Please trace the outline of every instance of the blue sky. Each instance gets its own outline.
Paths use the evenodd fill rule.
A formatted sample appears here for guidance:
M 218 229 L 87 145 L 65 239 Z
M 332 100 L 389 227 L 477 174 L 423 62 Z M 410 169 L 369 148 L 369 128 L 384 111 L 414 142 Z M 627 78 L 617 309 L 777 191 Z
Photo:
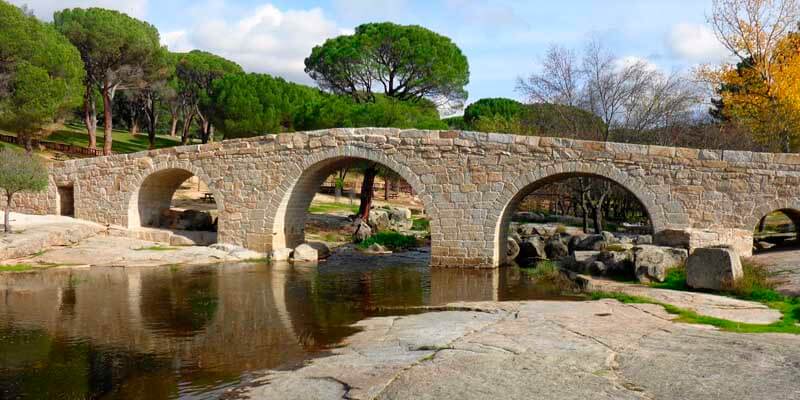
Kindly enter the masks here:
M 375 21 L 391 21 L 404 24 L 418 24 L 450 37 L 468 57 L 471 71 L 470 102 L 485 97 L 521 97 L 515 91 L 515 79 L 536 70 L 547 46 L 554 43 L 579 49 L 589 37 L 600 37 L 617 56 L 644 59 L 665 71 L 686 70 L 699 63 L 720 61 L 726 54 L 706 26 L 706 16 L 710 8 L 710 0 L 572 0 L 550 1 L 470 0 L 259 0 L 10 0 L 16 4 L 27 4 L 42 19 L 51 19 L 52 11 L 63 8 L 97 6 L 118 9 L 154 24 L 161 33 L 163 42 L 176 52 L 197 48 L 213 52 L 238 61 L 247 71 L 272 73 L 297 82 L 313 84 L 302 70 L 303 59 L 314 45 L 322 43 L 326 38 L 350 32 L 360 23 Z

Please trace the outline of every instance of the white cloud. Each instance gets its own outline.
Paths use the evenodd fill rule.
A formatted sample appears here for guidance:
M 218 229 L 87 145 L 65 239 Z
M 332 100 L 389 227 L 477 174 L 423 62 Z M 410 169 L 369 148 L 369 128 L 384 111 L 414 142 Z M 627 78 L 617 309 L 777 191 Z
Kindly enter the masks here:
M 721 61 L 729 56 L 729 52 L 718 40 L 712 31 L 704 25 L 696 24 L 681 23 L 672 27 L 667 39 L 667 45 L 674 54 L 690 62 L 701 63 L 713 63 Z
M 651 71 L 658 71 L 660 67 L 653 62 L 645 58 L 637 56 L 626 56 L 616 60 L 616 67 L 620 69 L 635 65 L 640 63 L 644 65 L 646 70 Z
M 160 37 L 161 39 L 161 44 L 167 46 L 171 51 L 176 52 L 186 52 L 190 51 L 194 49 L 188 37 L 187 32 L 183 30 L 173 31 L 169 32 L 161 33 Z
M 194 48 L 201 49 L 230 59 L 242 65 L 244 69 L 250 72 L 264 72 L 280 76 L 295 81 L 307 83 L 311 81 L 304 72 L 304 60 L 314 46 L 322 43 L 327 39 L 351 31 L 342 28 L 326 17 L 321 9 L 315 8 L 308 10 L 281 10 L 271 4 L 265 4 L 240 15 L 238 19 L 229 20 L 221 18 L 206 20 L 187 30 L 168 32 L 163 35 L 163 41 L 173 51 L 184 51 Z
M 142 19 L 146 16 L 148 4 L 148 0 L 127 0 L 123 1 L 117 0 L 10 0 L 11 3 L 18 6 L 26 6 L 33 11 L 37 18 L 48 21 L 52 21 L 53 12 L 68 8 L 81 8 L 98 7 L 118 10 L 138 19 Z

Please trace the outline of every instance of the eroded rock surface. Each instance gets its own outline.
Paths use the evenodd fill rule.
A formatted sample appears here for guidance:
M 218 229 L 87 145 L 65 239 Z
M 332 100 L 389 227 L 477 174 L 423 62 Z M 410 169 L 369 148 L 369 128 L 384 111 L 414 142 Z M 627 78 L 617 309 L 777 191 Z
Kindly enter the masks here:
M 239 393 L 243 398 L 264 399 L 527 399 L 702 399 L 717 398 L 762 399 L 769 398 L 800 399 L 800 337 L 791 335 L 748 335 L 721 332 L 702 326 L 673 323 L 670 316 L 658 305 L 625 305 L 612 300 L 594 302 L 537 302 L 462 304 L 462 311 L 445 311 L 399 317 L 374 318 L 358 323 L 363 331 L 349 338 L 344 346 L 298 370 L 267 372 Z

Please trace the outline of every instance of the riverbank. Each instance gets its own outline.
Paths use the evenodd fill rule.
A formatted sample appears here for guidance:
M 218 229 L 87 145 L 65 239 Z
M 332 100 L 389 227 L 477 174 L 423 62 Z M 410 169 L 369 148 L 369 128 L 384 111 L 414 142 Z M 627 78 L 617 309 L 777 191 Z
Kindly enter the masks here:
M 464 303 L 452 305 L 453 310 L 398 317 L 371 318 L 355 325 L 363 331 L 350 337 L 328 357 L 320 358 L 295 371 L 268 371 L 231 394 L 244 399 L 479 399 L 492 398 L 515 399 L 696 399 L 719 398 L 754 399 L 800 399 L 800 336 L 781 334 L 752 335 L 721 332 L 707 326 L 675 323 L 663 307 L 651 304 L 622 304 L 612 299 L 590 302 L 554 302 Z

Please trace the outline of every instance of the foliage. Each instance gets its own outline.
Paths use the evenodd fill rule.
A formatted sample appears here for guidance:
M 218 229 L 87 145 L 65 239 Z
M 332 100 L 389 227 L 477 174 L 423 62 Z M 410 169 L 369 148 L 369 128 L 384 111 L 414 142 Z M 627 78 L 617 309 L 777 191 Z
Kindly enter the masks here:
M 485 98 L 471 104 L 465 109 L 463 119 L 464 123 L 470 125 L 474 125 L 479 119 L 494 116 L 501 117 L 508 120 L 518 120 L 524 112 L 525 108 L 523 104 L 515 100 L 504 98 Z
M 430 232 L 430 220 L 426 218 L 412 218 L 412 223 L 411 230 L 419 231 L 423 231 Z
M 460 50 L 450 39 L 419 26 L 404 26 L 386 22 L 364 24 L 357 27 L 353 35 L 343 35 L 326 41 L 323 45 L 314 47 L 310 56 L 305 60 L 306 72 L 324 89 L 337 94 L 345 94 L 358 101 L 374 101 L 376 87 L 388 97 L 414 101 L 426 98 L 436 101 L 445 100 L 451 103 L 463 103 L 467 96 L 465 89 L 469 78 L 469 69 L 467 60 Z
M 185 144 L 188 140 L 188 129 L 195 116 L 201 121 L 201 139 L 204 143 L 208 141 L 211 133 L 208 121 L 215 118 L 211 115 L 215 109 L 211 100 L 214 93 L 214 82 L 228 74 L 242 74 L 243 70 L 238 64 L 219 56 L 204 51 L 194 50 L 188 53 L 178 55 L 176 70 L 178 89 L 181 104 L 183 108 L 184 127 L 182 137 Z
M 310 87 L 287 82 L 281 78 L 276 78 L 266 74 L 228 74 L 213 83 L 213 93 L 210 99 L 210 104 L 213 111 L 211 115 L 212 122 L 225 133 L 226 138 L 245 137 L 259 134 L 284 132 L 303 129 L 308 121 L 306 114 L 308 109 L 321 102 L 324 96 L 317 90 Z
M 566 105 L 545 103 L 535 103 L 526 105 L 514 100 L 505 98 L 486 98 L 471 104 L 466 108 L 463 118 L 450 118 L 445 120 L 452 129 L 468 130 L 526 135 L 553 136 L 568 136 L 586 138 L 596 138 L 606 128 L 601 119 L 591 113 L 576 107 Z
M 16 7 L 5 2 L 0 2 L 0 127 L 17 132 L 28 143 L 26 147 L 30 150 L 29 140 L 36 136 L 43 136 L 50 132 L 55 124 L 66 111 L 79 103 L 83 79 L 85 74 L 79 52 L 61 35 L 50 25 L 42 23 Z
M 717 85 L 719 98 L 714 103 L 716 107 L 711 113 L 719 118 L 730 120 L 746 127 L 754 133 L 756 140 L 774 150 L 790 151 L 800 146 L 800 62 L 800 34 L 791 34 L 780 42 L 772 60 L 771 77 L 764 78 L 754 58 L 745 59 L 734 66 L 725 66 L 716 70 L 707 70 L 703 72 L 704 76 Z
M 95 122 L 93 91 L 99 90 L 103 100 L 105 141 L 104 154 L 110 154 L 112 147 L 112 100 L 116 91 L 129 89 L 140 84 L 152 69 L 164 50 L 160 44 L 159 34 L 156 28 L 150 24 L 116 11 L 99 8 L 72 8 L 54 13 L 54 26 L 79 49 L 86 72 L 84 106 L 87 124 Z M 94 126 L 87 126 L 90 135 L 94 136 Z M 93 136 L 90 145 L 94 144 Z
M 40 192 L 47 188 L 49 181 L 47 170 L 45 166 L 38 157 L 15 150 L 3 148 L 0 152 L 0 186 L 6 197 L 4 220 L 4 230 L 7 234 L 11 232 L 10 222 L 11 202 L 15 194 L 22 192 Z
M 379 232 L 358 244 L 359 247 L 365 249 L 374 244 L 378 244 L 394 251 L 401 250 L 417 247 L 418 243 L 416 237 L 410 235 L 406 235 L 396 232 L 386 231 L 388 232 Z
M 253 136 L 262 134 L 342 127 L 386 127 L 432 129 L 446 129 L 446 124 L 441 120 L 434 104 L 424 99 L 417 102 L 402 101 L 377 94 L 373 102 L 359 103 L 348 97 L 323 93 L 318 90 L 264 74 L 230 74 L 215 82 L 213 93 L 209 100 L 212 121 L 228 138 Z

